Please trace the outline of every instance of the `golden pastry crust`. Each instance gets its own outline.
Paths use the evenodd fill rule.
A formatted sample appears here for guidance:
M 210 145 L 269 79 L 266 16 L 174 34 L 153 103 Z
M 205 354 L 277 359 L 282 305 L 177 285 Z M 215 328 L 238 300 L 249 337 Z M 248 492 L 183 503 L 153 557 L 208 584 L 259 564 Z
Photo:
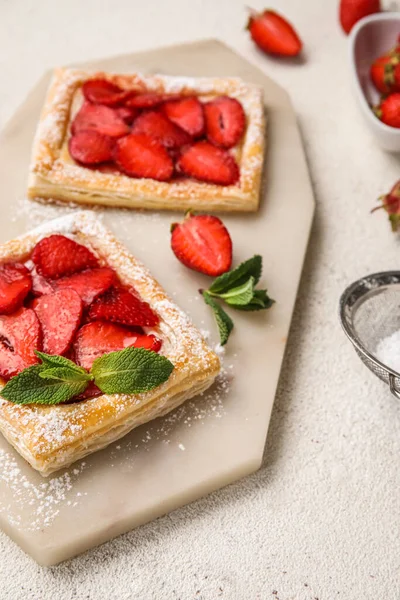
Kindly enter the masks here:
M 175 365 L 169 380 L 151 392 L 134 395 L 105 395 L 75 403 L 52 406 L 36 405 L 20 406 L 0 398 L 0 431 L 24 458 L 44 476 L 69 465 L 79 459 L 108 445 L 139 425 L 166 414 L 186 400 L 203 391 L 211 385 L 220 369 L 219 358 L 208 347 L 200 334 L 187 317 L 167 296 L 161 287 L 141 263 L 135 259 L 90 212 L 79 212 L 52 221 L 25 235 L 0 246 L 0 260 L 26 260 L 36 243 L 42 238 L 53 233 L 64 234 L 87 246 L 106 261 L 117 273 L 124 284 L 134 286 L 138 293 L 159 314 L 160 322 L 152 331 L 163 340 L 162 353 Z
M 176 210 L 192 208 L 203 210 L 240 211 L 254 211 L 258 210 L 265 145 L 265 120 L 261 89 L 236 78 L 188 78 L 157 75 L 92 73 L 86 71 L 67 69 L 56 69 L 49 89 L 34 142 L 28 187 L 28 195 L 32 200 L 63 201 L 89 205 L 104 205 L 112 207 L 140 208 L 162 210 Z M 188 180 L 167 182 L 160 182 L 150 179 L 135 179 L 116 173 L 108 173 L 85 168 L 75 163 L 68 153 L 69 125 L 83 101 L 81 86 L 89 77 L 102 77 L 126 89 L 148 89 L 162 93 L 178 93 L 184 95 L 197 95 L 203 100 L 208 100 L 218 95 L 229 95 L 238 99 L 242 104 L 246 113 L 247 125 L 242 142 L 232 150 L 239 164 L 241 176 L 238 184 L 227 187 Z

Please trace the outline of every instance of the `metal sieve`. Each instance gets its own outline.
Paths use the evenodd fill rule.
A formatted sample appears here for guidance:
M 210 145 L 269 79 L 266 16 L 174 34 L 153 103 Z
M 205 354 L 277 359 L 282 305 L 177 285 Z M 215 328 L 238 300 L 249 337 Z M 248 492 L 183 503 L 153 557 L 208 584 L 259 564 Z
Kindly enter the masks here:
M 382 380 L 389 385 L 393 395 L 400 399 L 400 374 L 381 362 L 375 355 L 376 349 L 380 341 L 400 329 L 400 271 L 389 271 L 369 275 L 353 283 L 345 290 L 340 299 L 340 318 L 343 329 L 355 348 L 356 352 L 367 367 Z

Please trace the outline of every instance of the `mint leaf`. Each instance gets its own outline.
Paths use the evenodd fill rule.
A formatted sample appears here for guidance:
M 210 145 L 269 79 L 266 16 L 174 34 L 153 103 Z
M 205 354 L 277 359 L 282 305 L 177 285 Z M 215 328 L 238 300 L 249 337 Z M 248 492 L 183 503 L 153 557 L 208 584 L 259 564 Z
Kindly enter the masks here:
M 42 362 L 42 366 L 48 368 L 55 368 L 59 367 L 64 368 L 68 368 L 74 371 L 81 373 L 87 373 L 84 369 L 72 361 L 66 358 L 59 355 L 52 355 L 41 352 L 34 350 L 35 354 L 40 358 Z
M 260 279 L 262 271 L 262 257 L 259 255 L 254 255 L 252 258 L 242 263 L 232 270 L 217 277 L 213 282 L 209 289 L 210 292 L 219 294 L 228 292 L 232 287 L 238 287 L 244 284 L 250 277 L 254 277 L 254 285 L 256 285 Z
M 245 283 L 240 286 L 231 289 L 225 293 L 218 294 L 219 297 L 225 300 L 228 305 L 234 306 L 238 305 L 239 306 L 247 305 L 253 297 L 254 291 L 254 277 L 251 276 Z
M 44 379 L 39 375 L 43 369 L 43 365 L 35 365 L 24 370 L 19 374 L 9 380 L 0 393 L 2 397 L 16 404 L 39 404 L 52 405 L 62 403 L 83 392 L 87 386 L 88 381 L 76 381 L 64 382 L 54 379 Z
M 249 302 L 245 305 L 235 305 L 234 308 L 238 310 L 247 311 L 256 311 L 265 309 L 269 309 L 275 302 L 274 300 L 269 297 L 266 290 L 254 290 L 253 296 Z
M 234 326 L 232 319 L 229 316 L 222 308 L 210 295 L 207 291 L 204 291 L 203 294 L 204 301 L 211 307 L 214 313 L 215 319 L 218 326 L 220 338 L 220 342 L 222 346 L 226 344 L 229 338 L 231 332 Z
M 42 365 L 41 371 L 39 372 L 39 376 L 44 379 L 51 379 L 60 381 L 65 382 L 88 382 L 92 380 L 92 376 L 87 373 L 84 369 L 76 370 L 72 369 L 68 367 L 59 367 L 47 368 Z
M 166 358 L 152 351 L 141 348 L 130 347 L 123 350 L 106 354 L 96 359 L 93 364 L 91 372 L 94 377 L 95 384 L 105 393 L 110 394 L 117 393 L 134 394 L 149 391 L 157 387 L 168 379 L 174 367 L 172 363 Z

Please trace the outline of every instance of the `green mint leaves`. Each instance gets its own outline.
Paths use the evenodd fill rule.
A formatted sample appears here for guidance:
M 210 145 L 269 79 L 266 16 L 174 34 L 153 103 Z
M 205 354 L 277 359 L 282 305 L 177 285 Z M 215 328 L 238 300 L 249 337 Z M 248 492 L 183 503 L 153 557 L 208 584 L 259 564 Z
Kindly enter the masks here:
M 104 355 L 94 361 L 91 372 L 94 378 L 96 385 L 105 393 L 124 393 L 129 394 L 145 392 L 155 388 L 165 381 L 167 381 L 173 370 L 173 364 L 166 358 L 158 354 L 143 348 L 138 348 L 130 347 L 120 351 L 107 354 Z
M 221 345 L 225 345 L 234 326 L 233 321 L 221 306 L 214 298 L 222 300 L 229 306 L 237 310 L 248 311 L 256 311 L 270 308 L 274 302 L 268 295 L 266 290 L 257 290 L 255 287 L 259 281 L 262 273 L 262 256 L 256 255 L 250 259 L 242 263 L 234 269 L 216 278 L 208 290 L 203 290 L 202 294 L 205 302 L 212 308 L 219 331 Z
M 106 354 L 95 360 L 90 373 L 64 357 L 46 354 L 41 352 L 35 352 L 42 362 L 26 369 L 16 376 L 9 380 L 0 393 L 2 397 L 16 404 L 40 404 L 51 405 L 63 403 L 85 391 L 88 385 L 92 381 L 105 393 L 110 394 L 119 393 L 134 394 L 152 390 L 168 379 L 174 367 L 172 363 L 166 358 L 146 349 L 130 347 L 123 350 Z

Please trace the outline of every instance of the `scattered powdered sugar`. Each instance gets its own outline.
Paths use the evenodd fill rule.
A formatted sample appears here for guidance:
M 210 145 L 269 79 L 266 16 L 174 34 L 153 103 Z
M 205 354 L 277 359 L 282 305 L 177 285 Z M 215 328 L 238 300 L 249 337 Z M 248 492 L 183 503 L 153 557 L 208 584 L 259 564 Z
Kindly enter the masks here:
M 10 525 L 18 528 L 23 526 L 24 530 L 37 531 L 51 525 L 59 514 L 62 506 L 76 507 L 79 503 L 79 498 L 87 494 L 74 490 L 74 484 L 78 477 L 86 467 L 86 463 L 82 462 L 77 466 L 59 476 L 51 478 L 47 481 L 42 480 L 35 474 L 36 482 L 30 481 L 23 473 L 12 453 L 0 448 L 0 479 L 2 490 L 0 497 L 0 514 L 4 515 Z M 4 501 L 4 492 L 5 488 L 10 501 Z
M 391 334 L 391 335 L 384 338 L 378 343 L 376 350 L 376 357 L 384 364 L 389 367 L 396 372 L 400 373 L 400 330 L 398 330 Z

